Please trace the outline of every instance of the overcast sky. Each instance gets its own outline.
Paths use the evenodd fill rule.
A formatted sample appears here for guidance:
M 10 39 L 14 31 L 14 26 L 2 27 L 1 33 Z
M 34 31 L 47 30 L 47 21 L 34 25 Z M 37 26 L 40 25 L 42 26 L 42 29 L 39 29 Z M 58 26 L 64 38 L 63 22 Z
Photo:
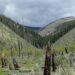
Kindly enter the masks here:
M 75 0 L 0 0 L 0 14 L 6 15 L 7 16 L 20 23 L 24 24 L 28 26 L 32 26 L 37 27 L 41 26 L 41 27 L 46 25 L 52 21 L 53 21 L 59 18 L 70 16 L 75 16 Z

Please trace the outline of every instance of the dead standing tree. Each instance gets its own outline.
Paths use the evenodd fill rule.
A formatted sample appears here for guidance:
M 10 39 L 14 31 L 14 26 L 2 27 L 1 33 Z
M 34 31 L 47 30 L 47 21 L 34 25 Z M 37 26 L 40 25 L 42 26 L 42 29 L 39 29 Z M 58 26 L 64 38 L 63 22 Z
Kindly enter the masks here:
M 47 46 L 46 51 L 45 62 L 44 71 L 44 75 L 51 75 L 51 72 L 56 72 L 56 68 L 55 57 L 55 51 L 53 50 L 52 52 L 51 48 L 51 44 L 50 46 Z
M 52 55 L 52 71 L 55 72 L 56 72 L 56 68 L 55 57 L 55 52 L 53 52 Z
M 4 53 L 3 53 L 1 58 L 2 68 L 6 68 L 7 66 L 7 60 Z
M 13 49 L 12 47 L 11 49 L 11 53 L 10 51 L 11 57 L 11 58 L 13 65 L 16 71 L 17 70 L 20 68 L 14 56 Z
M 44 71 L 44 75 L 51 75 L 51 45 L 50 47 L 48 46 L 47 45 L 46 51 L 45 62 Z
M 68 54 L 68 50 L 69 49 L 65 48 L 65 53 Z
M 18 39 L 18 44 L 19 54 L 19 58 L 21 53 L 20 46 L 20 41 Z
M 21 43 L 19 39 L 18 41 L 18 45 L 19 53 L 19 58 L 21 56 L 22 46 L 22 41 Z

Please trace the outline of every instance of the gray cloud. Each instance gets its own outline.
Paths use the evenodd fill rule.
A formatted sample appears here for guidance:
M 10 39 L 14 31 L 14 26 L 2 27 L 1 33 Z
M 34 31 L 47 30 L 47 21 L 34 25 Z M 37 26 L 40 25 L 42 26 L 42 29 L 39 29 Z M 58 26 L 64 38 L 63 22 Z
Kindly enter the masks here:
M 53 21 L 59 18 L 70 16 L 75 16 L 75 1 L 73 0 L 0 0 L 0 14 L 3 14 L 9 17 L 18 22 L 28 26 L 42 26 L 40 27 L 44 26 L 52 21 Z

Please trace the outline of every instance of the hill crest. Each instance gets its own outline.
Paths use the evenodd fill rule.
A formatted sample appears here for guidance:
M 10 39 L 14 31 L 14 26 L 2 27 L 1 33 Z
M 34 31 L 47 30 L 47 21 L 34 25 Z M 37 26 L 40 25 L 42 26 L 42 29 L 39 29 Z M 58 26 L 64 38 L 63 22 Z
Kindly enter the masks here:
M 75 20 L 75 17 L 71 16 L 69 17 L 61 18 L 48 24 L 48 25 L 42 28 L 39 32 L 40 35 L 43 36 L 47 36 L 52 33 L 53 33 L 53 32 L 57 26 L 58 26 L 63 23 L 70 21 Z

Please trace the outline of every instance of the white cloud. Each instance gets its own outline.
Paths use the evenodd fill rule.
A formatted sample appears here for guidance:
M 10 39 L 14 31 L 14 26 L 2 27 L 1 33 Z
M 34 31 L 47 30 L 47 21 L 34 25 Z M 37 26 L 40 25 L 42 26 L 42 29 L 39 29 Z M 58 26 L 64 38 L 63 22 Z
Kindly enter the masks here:
M 3 14 L 4 14 L 10 17 L 13 16 L 15 16 L 16 11 L 15 7 L 11 4 L 7 4 L 9 5 L 6 5 L 5 10 Z
M 33 26 L 43 26 L 49 23 L 54 20 L 58 19 L 59 18 L 70 16 L 75 16 L 75 1 L 73 0 L 0 0 L 0 13 L 1 13 L 11 18 L 16 21 L 17 21 L 26 25 Z

